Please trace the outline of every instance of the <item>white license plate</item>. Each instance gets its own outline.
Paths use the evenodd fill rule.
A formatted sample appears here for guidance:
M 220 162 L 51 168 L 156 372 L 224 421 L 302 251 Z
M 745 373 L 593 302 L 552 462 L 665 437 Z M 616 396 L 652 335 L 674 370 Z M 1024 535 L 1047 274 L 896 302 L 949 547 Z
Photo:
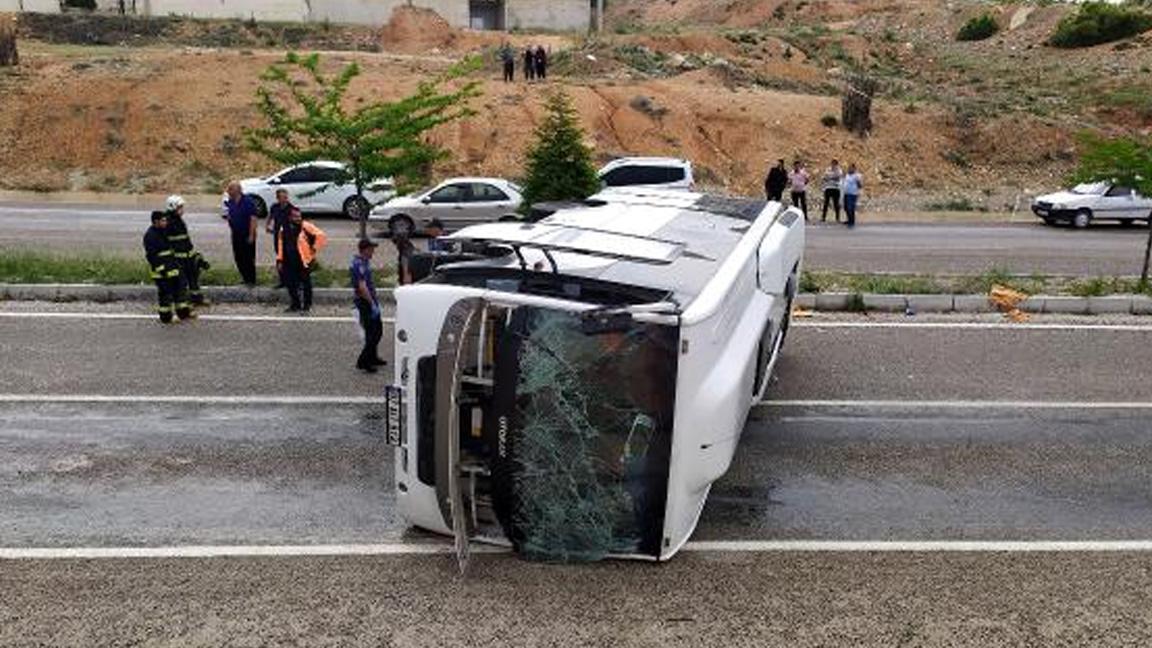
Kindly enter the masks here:
M 388 386 L 385 389 L 386 410 L 385 423 L 385 436 L 387 444 L 393 446 L 401 446 L 404 440 L 403 391 L 400 387 Z

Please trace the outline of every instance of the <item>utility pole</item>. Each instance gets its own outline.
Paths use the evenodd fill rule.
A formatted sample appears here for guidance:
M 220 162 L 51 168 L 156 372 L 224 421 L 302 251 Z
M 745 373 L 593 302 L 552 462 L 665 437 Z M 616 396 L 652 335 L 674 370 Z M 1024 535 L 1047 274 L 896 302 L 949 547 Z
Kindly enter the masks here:
M 597 33 L 602 35 L 604 28 L 604 20 L 605 0 L 597 0 Z

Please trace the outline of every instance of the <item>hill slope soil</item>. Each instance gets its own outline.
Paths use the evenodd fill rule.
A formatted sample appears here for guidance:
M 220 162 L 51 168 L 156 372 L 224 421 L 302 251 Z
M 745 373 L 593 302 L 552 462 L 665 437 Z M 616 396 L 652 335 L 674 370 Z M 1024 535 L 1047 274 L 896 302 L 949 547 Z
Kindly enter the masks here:
M 687 0 L 646 2 L 613 2 L 612 33 L 599 38 L 545 34 L 496 34 L 453 30 L 429 12 L 403 11 L 380 30 L 320 25 L 294 27 L 169 19 L 166 23 L 114 21 L 120 31 L 103 35 L 89 18 L 83 29 L 69 27 L 68 19 L 23 23 L 22 65 L 0 76 L 0 189 L 214 192 L 228 178 L 271 172 L 269 164 L 243 151 L 241 130 L 258 122 L 252 99 L 262 71 L 284 53 L 267 45 L 278 38 L 295 48 L 337 50 L 325 58 L 332 67 L 354 60 L 364 66 L 352 100 L 398 98 L 466 54 L 484 56 L 484 94 L 474 102 L 477 117 L 441 129 L 435 137 L 453 153 L 436 175 L 479 174 L 517 178 L 547 93 L 561 88 L 572 95 L 599 160 L 630 154 L 679 156 L 695 161 L 700 185 L 731 193 L 759 194 L 764 171 L 775 158 L 802 158 L 817 170 L 833 157 L 860 164 L 875 208 L 1005 210 L 1021 204 L 1022 195 L 1059 185 L 1073 166 L 1077 131 L 1148 132 L 1152 125 L 1151 95 L 1152 38 L 1082 50 L 1053 50 L 1042 43 L 1066 8 L 1003 4 L 993 8 L 1006 29 L 995 38 L 979 43 L 954 43 L 957 26 L 986 5 L 920 0 L 765 2 Z M 871 136 L 859 139 L 831 123 L 840 113 L 840 94 L 848 69 L 863 69 L 881 82 Z M 546 83 L 500 82 L 495 51 L 506 40 L 517 49 L 540 43 L 552 51 L 554 73 Z

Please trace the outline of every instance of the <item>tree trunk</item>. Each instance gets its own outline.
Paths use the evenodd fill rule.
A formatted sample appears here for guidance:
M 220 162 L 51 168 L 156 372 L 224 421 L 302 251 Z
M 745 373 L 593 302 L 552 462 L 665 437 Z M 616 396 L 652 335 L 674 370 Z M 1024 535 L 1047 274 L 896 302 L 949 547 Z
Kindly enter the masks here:
M 370 209 L 361 206 L 368 204 L 363 192 L 363 182 L 357 172 L 356 181 L 356 196 L 361 205 L 360 212 L 358 216 L 358 225 L 359 239 L 363 240 L 367 238 L 367 225 Z
M 846 129 L 862 137 L 870 133 L 873 127 L 871 116 L 872 101 L 877 89 L 877 84 L 874 79 L 861 75 L 856 75 L 848 78 L 842 101 L 842 123 Z
M 1149 231 L 1144 258 L 1140 283 L 1140 288 L 1146 291 L 1148 286 L 1150 267 L 1150 261 L 1152 261 L 1152 213 L 1149 214 L 1148 227 Z
M 0 67 L 11 66 L 18 65 L 19 61 L 17 46 L 15 19 L 0 16 Z

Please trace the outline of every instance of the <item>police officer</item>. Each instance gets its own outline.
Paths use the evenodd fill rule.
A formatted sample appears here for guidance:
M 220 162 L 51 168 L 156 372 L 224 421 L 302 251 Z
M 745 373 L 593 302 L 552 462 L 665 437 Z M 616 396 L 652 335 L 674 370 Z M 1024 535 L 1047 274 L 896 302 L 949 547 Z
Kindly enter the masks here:
M 152 225 L 143 237 L 143 243 L 147 260 L 158 291 L 158 304 L 157 309 L 160 321 L 165 324 L 173 322 L 173 313 L 182 320 L 192 317 L 191 306 L 188 300 L 179 263 L 174 248 L 168 238 L 168 215 L 164 212 L 154 210 L 151 214 Z
M 181 196 L 173 195 L 166 200 L 166 214 L 168 222 L 167 237 L 172 246 L 181 271 L 182 278 L 187 289 L 191 303 L 200 306 L 208 305 L 201 291 L 200 284 L 200 271 L 209 269 L 210 265 L 193 246 L 186 223 L 183 218 L 186 201 Z

